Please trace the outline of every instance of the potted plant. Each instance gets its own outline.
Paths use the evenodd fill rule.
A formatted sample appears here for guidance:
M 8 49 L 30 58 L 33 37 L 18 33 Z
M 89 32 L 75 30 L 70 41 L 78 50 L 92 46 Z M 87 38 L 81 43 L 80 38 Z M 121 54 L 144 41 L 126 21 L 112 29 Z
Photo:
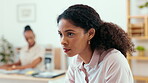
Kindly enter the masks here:
M 12 44 L 7 41 L 3 36 L 0 40 L 0 61 L 1 65 L 6 64 L 13 62 L 14 58 L 13 60 L 14 54 L 14 50 Z
M 138 52 L 138 56 L 144 56 L 145 48 L 142 46 L 137 46 L 136 49 Z

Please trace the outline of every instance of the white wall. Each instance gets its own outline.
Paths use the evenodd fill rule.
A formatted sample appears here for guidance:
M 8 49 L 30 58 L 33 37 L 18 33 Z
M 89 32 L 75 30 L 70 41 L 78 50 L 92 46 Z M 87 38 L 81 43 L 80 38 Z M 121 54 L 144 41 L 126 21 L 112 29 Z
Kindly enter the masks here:
M 4 3 L 3 5 L 4 1 L 0 1 L 0 11 L 1 9 L 0 16 L 0 34 L 1 36 L 4 32 L 3 33 L 4 27 L 3 28 L 4 21 L 4 17 L 3 19 L 4 15 Z
M 58 27 L 57 29 L 56 19 L 58 16 L 60 14 L 68 7 L 71 5 L 78 3 L 85 4 L 89 5 L 95 8 L 100 15 L 103 20 L 116 23 L 125 29 L 126 29 L 126 13 L 125 0 L 103 0 L 99 1 L 89 0 L 52 0 L 54 1 L 46 0 L 0 0 L 0 7 L 2 11 L 1 12 L 3 13 L 0 13 L 0 18 L 3 18 L 1 19 L 0 20 L 0 35 L 2 35 L 3 34 L 10 42 L 14 44 L 14 46 L 21 46 L 25 44 L 26 43 L 23 36 L 23 32 L 24 26 L 28 24 L 32 27 L 36 34 L 37 38 L 36 38 L 39 43 L 42 44 L 46 45 L 47 44 L 51 44 L 55 46 L 60 46 L 59 39 L 57 32 Z M 36 14 L 36 21 L 34 22 L 18 22 L 17 17 L 17 5 L 24 4 L 29 4 L 31 3 L 36 4 L 36 9 L 37 13 Z M 114 3 L 115 4 L 110 4 L 110 3 Z

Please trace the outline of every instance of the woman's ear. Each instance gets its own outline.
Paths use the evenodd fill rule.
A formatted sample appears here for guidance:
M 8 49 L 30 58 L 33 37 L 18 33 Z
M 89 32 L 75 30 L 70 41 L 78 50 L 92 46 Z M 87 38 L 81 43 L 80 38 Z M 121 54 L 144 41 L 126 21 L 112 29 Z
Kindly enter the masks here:
M 88 33 L 89 37 L 89 41 L 90 40 L 94 37 L 95 33 L 95 29 L 94 28 L 90 28 L 92 29 L 89 29 Z

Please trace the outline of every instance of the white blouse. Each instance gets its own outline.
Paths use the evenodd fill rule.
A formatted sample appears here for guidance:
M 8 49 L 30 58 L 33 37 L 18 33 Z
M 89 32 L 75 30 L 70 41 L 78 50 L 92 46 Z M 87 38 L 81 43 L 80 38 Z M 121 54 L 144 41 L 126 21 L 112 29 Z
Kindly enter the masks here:
M 133 83 L 133 76 L 130 69 L 129 65 L 126 59 L 123 54 L 119 51 L 115 49 L 110 49 L 106 51 L 103 51 L 102 55 L 101 52 L 99 50 L 95 50 L 91 59 L 89 63 L 90 64 L 84 64 L 83 66 L 83 62 L 79 56 L 74 57 L 73 63 L 70 65 L 66 75 L 66 83 Z
M 32 48 L 28 49 L 28 46 L 23 47 L 20 52 L 20 57 L 19 58 L 21 62 L 22 67 L 24 65 L 26 65 L 32 63 L 32 61 L 33 61 L 38 58 L 41 57 L 42 58 L 42 62 L 41 62 L 34 68 L 40 70 L 44 70 L 45 66 L 44 68 L 44 61 L 45 49 L 39 45 L 35 44 Z

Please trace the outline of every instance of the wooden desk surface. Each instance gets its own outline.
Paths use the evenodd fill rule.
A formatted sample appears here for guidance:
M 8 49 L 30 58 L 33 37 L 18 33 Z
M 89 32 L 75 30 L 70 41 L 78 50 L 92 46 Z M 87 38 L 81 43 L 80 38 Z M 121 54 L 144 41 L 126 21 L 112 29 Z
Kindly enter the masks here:
M 15 74 L 1 74 L 0 72 L 0 79 L 11 80 L 25 81 L 37 81 L 44 82 L 48 83 L 49 81 L 53 82 L 51 81 L 56 81 L 60 79 L 64 79 L 65 75 L 63 75 L 53 78 L 38 78 L 30 76 L 23 75 Z
M 48 81 L 52 80 L 50 81 L 54 80 L 58 80 L 60 78 L 64 78 L 65 75 L 60 76 L 53 78 L 38 78 L 30 76 L 21 75 L 15 74 L 0 74 L 0 79 L 11 79 L 24 80 L 30 80 L 34 81 L 32 80 L 39 81 Z

